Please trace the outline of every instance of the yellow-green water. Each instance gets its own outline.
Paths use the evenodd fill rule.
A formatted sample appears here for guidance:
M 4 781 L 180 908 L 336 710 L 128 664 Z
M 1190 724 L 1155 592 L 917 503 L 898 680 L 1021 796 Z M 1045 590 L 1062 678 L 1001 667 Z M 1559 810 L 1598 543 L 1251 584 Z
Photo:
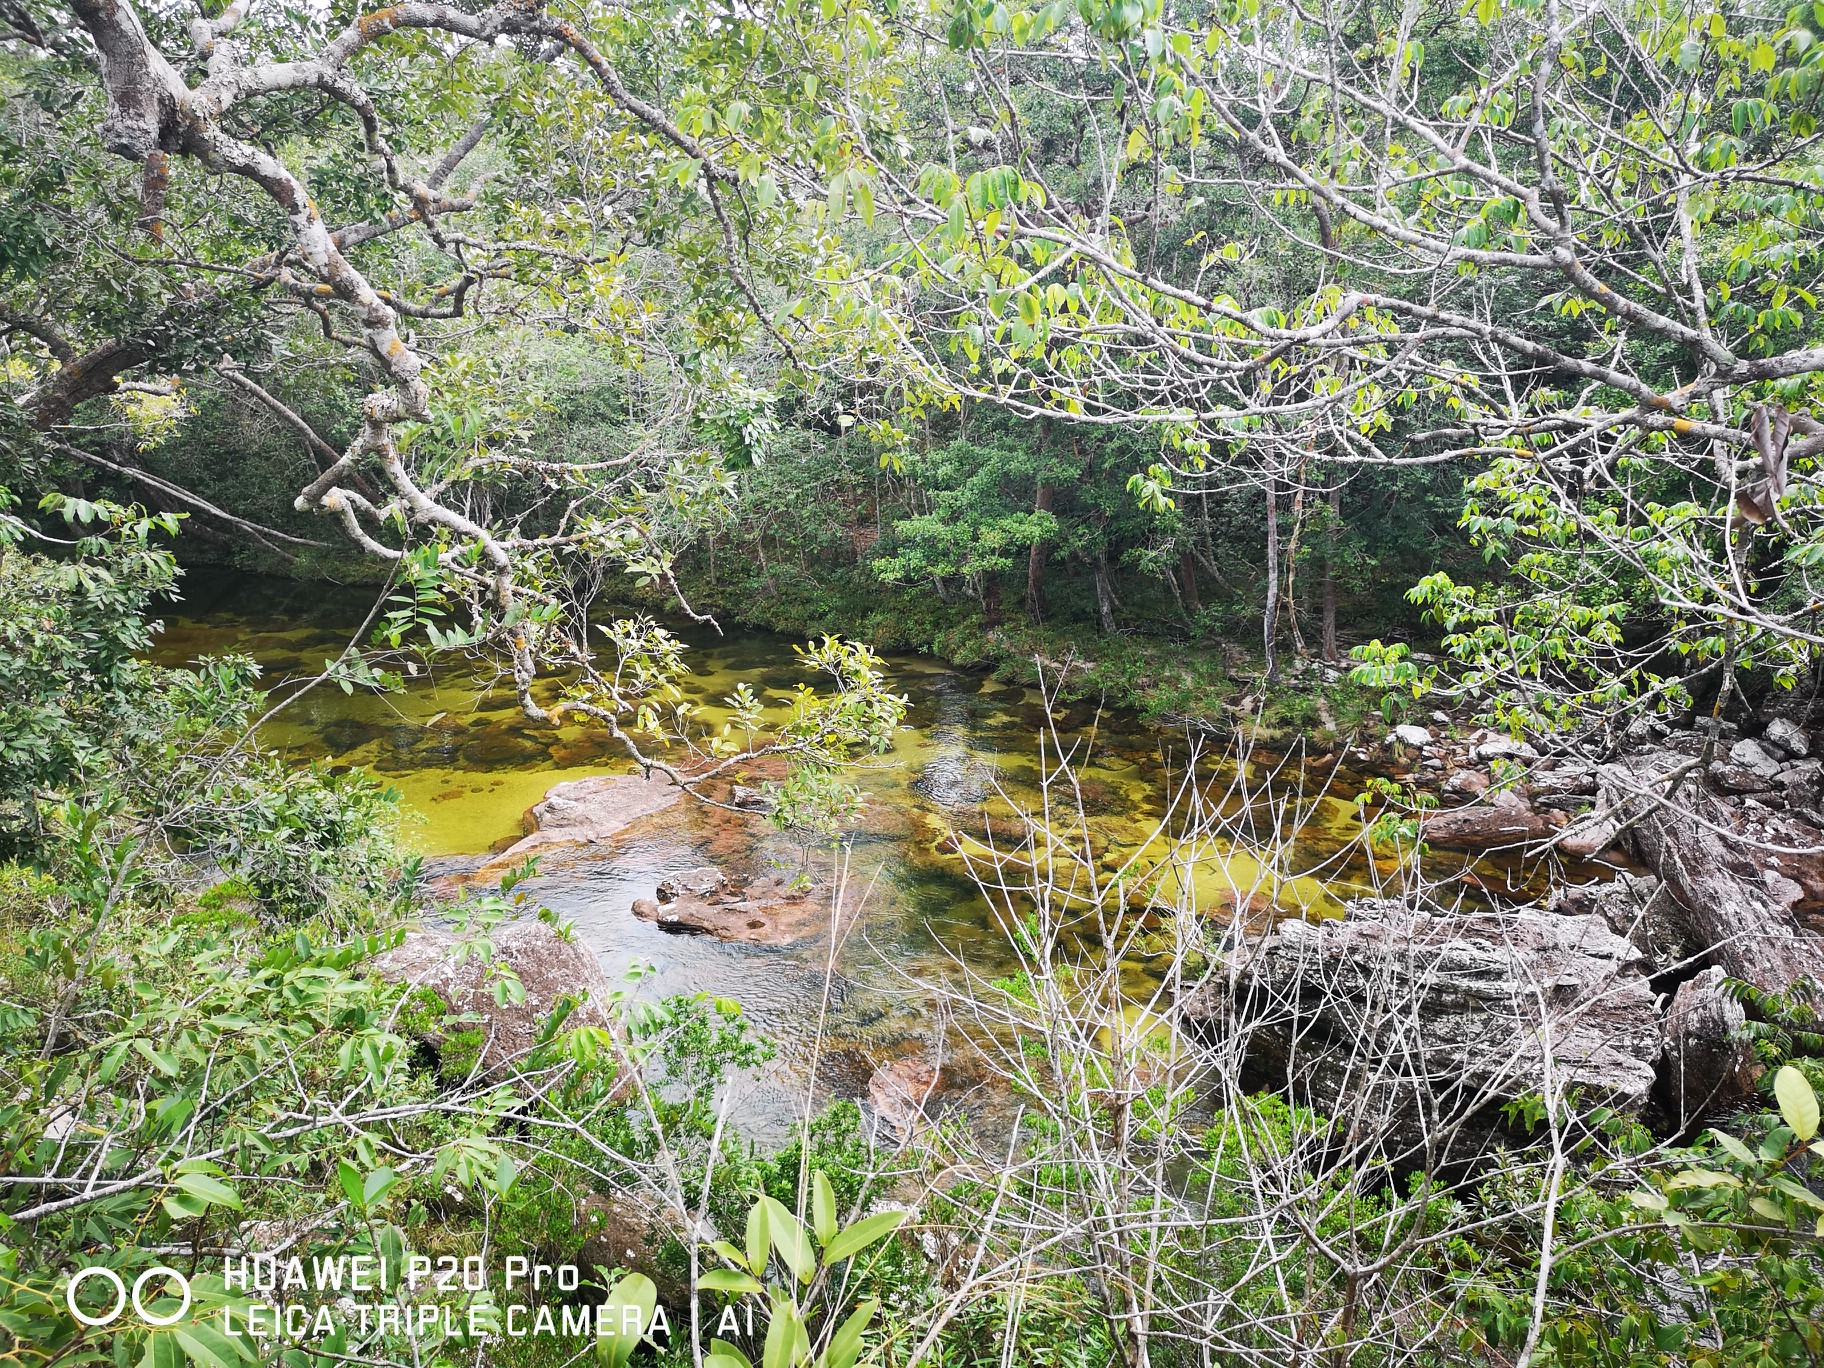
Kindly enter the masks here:
M 961 969 L 991 979 L 1016 967 L 1003 927 L 945 838 L 953 828 L 981 830 L 982 816 L 1037 804 L 1041 730 L 1050 727 L 1081 749 L 1077 775 L 1097 860 L 1104 869 L 1163 847 L 1157 822 L 1190 751 L 1189 741 L 1079 703 L 1050 718 L 1038 691 L 961 672 L 920 657 L 889 657 L 894 687 L 910 699 L 906 724 L 889 753 L 858 773 L 867 804 L 849 843 L 850 879 L 869 890 L 856 925 L 837 954 L 829 1038 L 818 1072 L 818 1090 L 856 1096 L 876 1060 L 917 1048 L 936 1029 L 920 981 L 955 981 Z M 582 726 L 536 727 L 516 709 L 512 696 L 458 667 L 411 679 L 403 693 L 385 695 L 319 685 L 285 709 L 264 728 L 264 741 L 298 759 L 364 766 L 396 787 L 414 820 L 413 837 L 429 857 L 474 856 L 521 835 L 523 813 L 560 779 L 632 770 L 609 739 Z M 770 949 L 667 934 L 630 913 L 666 873 L 703 862 L 744 864 L 749 875 L 798 865 L 804 854 L 756 818 L 731 819 L 687 804 L 610 846 L 560 849 L 545 855 L 530 893 L 574 922 L 613 975 L 648 965 L 643 992 L 708 991 L 737 998 L 782 1050 L 771 1075 L 754 1082 L 749 1116 L 787 1118 L 801 1093 L 829 947 L 822 942 Z M 276 699 L 318 670 L 360 630 L 373 596 L 274 581 L 193 579 L 166 623 L 157 656 L 168 664 L 235 650 L 260 659 Z M 1282 879 L 1264 880 L 1259 852 L 1228 842 L 1210 849 L 1193 874 L 1199 906 L 1263 885 L 1283 908 L 1331 913 L 1366 871 L 1338 855 L 1360 824 L 1350 803 L 1323 797 L 1308 804 Z M 803 678 L 787 640 L 764 632 L 691 630 L 686 693 L 712 729 L 723 720 L 726 696 L 742 681 L 764 697 L 783 693 Z M 1142 953 L 1128 967 L 1135 1001 L 1142 1000 L 1162 964 Z

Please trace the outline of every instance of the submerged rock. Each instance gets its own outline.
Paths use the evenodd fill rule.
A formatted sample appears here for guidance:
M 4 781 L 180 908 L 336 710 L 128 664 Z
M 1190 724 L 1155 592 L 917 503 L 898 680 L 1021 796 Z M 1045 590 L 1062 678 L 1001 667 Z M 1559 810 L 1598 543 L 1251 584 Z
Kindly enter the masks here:
M 899 1059 L 882 1064 L 873 1072 L 868 1084 L 868 1101 L 875 1112 L 892 1132 L 902 1140 L 911 1138 L 926 1122 L 925 1108 L 936 1091 L 940 1076 L 938 1066 L 920 1059 Z
M 1471 1160 L 1506 1123 L 1503 1105 L 1543 1091 L 1548 1077 L 1587 1106 L 1601 1103 L 1630 1115 L 1648 1102 L 1661 1042 L 1655 995 L 1646 980 L 1644 957 L 1594 916 L 1561 916 L 1541 911 L 1429 913 L 1394 900 L 1354 902 L 1342 920 L 1282 922 L 1270 935 L 1233 951 L 1215 979 L 1180 1005 L 1188 1024 L 1207 1037 L 1214 1027 L 1241 1045 L 1247 1073 L 1261 1085 L 1288 1089 L 1397 1165 Z

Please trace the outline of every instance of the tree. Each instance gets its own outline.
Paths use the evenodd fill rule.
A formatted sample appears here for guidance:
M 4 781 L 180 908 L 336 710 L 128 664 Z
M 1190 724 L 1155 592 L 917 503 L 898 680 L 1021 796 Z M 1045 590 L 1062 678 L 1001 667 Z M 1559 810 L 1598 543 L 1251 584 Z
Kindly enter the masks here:
M 1525 584 L 1519 596 L 1556 605 L 1551 653 L 1577 660 L 1550 681 L 1579 704 L 1613 701 L 1609 685 L 1661 699 L 1649 661 L 1608 628 L 1622 611 L 1659 613 L 1677 655 L 1766 661 L 1789 678 L 1813 658 L 1820 531 L 1812 489 L 1824 428 L 1813 414 L 1823 359 L 1814 304 L 1823 191 L 1814 158 L 1821 52 L 1810 8 L 1486 0 L 1461 11 L 1414 3 L 1311 7 L 1268 0 L 1183 8 L 1153 0 L 939 6 L 912 22 L 923 43 L 906 51 L 958 136 L 955 156 L 926 161 L 852 123 L 875 166 L 875 202 L 893 211 L 892 267 L 911 281 L 917 335 L 951 356 L 956 387 L 1023 413 L 1159 430 L 1168 448 L 1150 477 L 1164 490 L 1238 463 L 1263 484 L 1289 477 L 1314 450 L 1331 466 L 1469 460 L 1480 474 L 1470 528 Z M 1605 610 L 1595 625 L 1578 620 L 1592 600 Z M 1501 652 L 1471 654 L 1486 671 Z
M 837 86 L 866 101 L 886 42 L 866 25 L 790 5 L 771 15 L 699 10 L 641 16 L 603 5 L 556 13 L 514 2 L 474 11 L 438 4 L 303 11 L 234 3 L 210 18 L 175 5 L 79 0 L 9 11 L 7 144 L 33 172 L 9 170 L 0 286 L 15 481 L 68 480 L 72 465 L 283 544 L 299 536 L 257 524 L 146 467 L 197 386 L 260 404 L 297 436 L 318 466 L 295 507 L 331 521 L 401 587 L 385 637 L 498 660 L 529 716 L 594 715 L 631 745 L 680 660 L 670 635 L 637 622 L 608 636 L 620 659 L 596 670 L 589 605 L 605 562 L 671 588 L 675 548 L 727 494 L 730 469 L 764 458 L 774 434 L 776 386 L 806 379 L 820 357 L 869 344 L 870 321 L 843 315 L 816 283 L 844 254 L 800 202 L 849 156 L 822 118 L 819 89 Z M 540 406 L 540 368 L 567 335 L 586 334 L 627 402 L 625 450 L 549 458 L 528 445 Z M 323 369 L 366 391 L 331 442 L 286 394 Z M 579 685 L 550 706 L 533 695 L 534 680 L 551 670 L 580 672 Z

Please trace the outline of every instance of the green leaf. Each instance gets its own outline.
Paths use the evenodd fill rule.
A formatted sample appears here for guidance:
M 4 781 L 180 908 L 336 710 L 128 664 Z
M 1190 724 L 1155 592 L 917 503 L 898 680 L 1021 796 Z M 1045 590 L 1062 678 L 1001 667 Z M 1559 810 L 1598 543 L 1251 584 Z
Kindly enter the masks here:
M 826 1174 L 821 1170 L 816 1170 L 812 1176 L 812 1208 L 813 1230 L 819 1244 L 827 1246 L 837 1231 L 834 1193 Z
M 199 1198 L 207 1204 L 241 1209 L 242 1201 L 233 1188 L 217 1179 L 198 1172 L 178 1174 L 174 1181 L 176 1186 L 184 1192 Z
M 715 1269 L 702 1274 L 697 1285 L 703 1290 L 723 1292 L 732 1294 L 757 1293 L 764 1291 L 764 1286 L 754 1277 L 737 1269 Z
M 1777 1073 L 1774 1082 L 1774 1091 L 1783 1119 L 1800 1141 L 1810 1141 L 1817 1133 L 1820 1120 L 1819 1102 L 1810 1084 L 1802 1073 L 1792 1065 L 1783 1065 Z
M 862 1336 L 877 1310 L 879 1303 L 873 1298 L 860 1303 L 852 1314 L 846 1318 L 831 1337 L 822 1361 L 822 1368 L 852 1368 L 860 1354 Z
M 775 1300 L 763 1350 L 762 1368 L 790 1368 L 809 1359 L 808 1335 L 802 1322 L 792 1304 L 783 1300 Z
M 711 1341 L 709 1354 L 705 1359 L 706 1368 L 752 1368 L 751 1362 L 743 1351 L 731 1344 L 718 1338 Z
M 761 1199 L 766 1205 L 770 1242 L 788 1268 L 803 1282 L 808 1282 L 815 1272 L 816 1264 L 808 1235 L 793 1213 L 774 1198 L 766 1196 Z
M 362 1189 L 362 1206 L 369 1206 L 387 1193 L 398 1182 L 398 1176 L 391 1168 L 381 1167 L 366 1176 Z M 510 1166 L 510 1161 L 503 1156 L 502 1163 Z
M 756 1200 L 748 1215 L 745 1235 L 746 1257 L 749 1268 L 756 1277 L 764 1274 L 769 1252 L 769 1237 L 766 1208 L 762 1200 Z
M 851 1224 L 838 1235 L 825 1250 L 824 1263 L 829 1265 L 857 1254 L 890 1234 L 902 1224 L 910 1213 L 896 1210 L 878 1213 Z
M 617 1281 L 611 1289 L 600 1313 L 596 1351 L 597 1360 L 607 1368 L 623 1368 L 650 1328 L 657 1299 L 655 1284 L 644 1275 L 632 1272 Z M 638 1311 L 637 1319 L 624 1315 L 629 1306 Z M 637 1324 L 637 1329 L 629 1328 L 629 1322 Z
M 174 1335 L 167 1331 L 155 1331 L 148 1336 L 145 1354 L 141 1360 L 140 1368 L 185 1368 L 185 1351 Z
M 1755 1156 L 1747 1146 L 1737 1138 L 1719 1130 L 1713 1129 L 1709 1133 L 1732 1157 L 1745 1164 L 1752 1164 L 1756 1162 Z
M 358 1170 L 346 1160 L 338 1160 L 337 1168 L 340 1185 L 349 1203 L 358 1210 L 364 1206 L 362 1177 Z
M 252 1353 L 251 1347 L 229 1337 L 210 1324 L 198 1322 L 173 1328 L 173 1333 L 193 1361 L 217 1368 L 232 1368 L 237 1359 L 249 1358 Z

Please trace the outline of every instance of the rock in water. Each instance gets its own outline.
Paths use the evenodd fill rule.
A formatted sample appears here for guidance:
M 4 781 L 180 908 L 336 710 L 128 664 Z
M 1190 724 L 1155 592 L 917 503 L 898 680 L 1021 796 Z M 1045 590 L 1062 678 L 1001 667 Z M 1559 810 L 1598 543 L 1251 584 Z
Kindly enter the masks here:
M 939 1068 L 923 1060 L 901 1059 L 883 1064 L 875 1070 L 868 1084 L 868 1099 L 874 1110 L 900 1139 L 909 1139 L 925 1122 L 924 1108 L 937 1088 Z
M 638 917 L 673 933 L 704 934 L 729 942 L 770 945 L 786 945 L 830 930 L 831 910 L 828 888 L 800 889 L 781 877 L 764 877 L 743 885 L 732 884 L 717 870 L 708 866 L 666 879 L 656 889 L 664 900 L 645 898 L 635 900 L 631 910 Z
M 479 1016 L 482 1044 L 477 1063 L 482 1074 L 497 1078 L 523 1059 L 562 995 L 583 999 L 566 1019 L 566 1026 L 588 1025 L 611 1029 L 615 1026 L 606 1008 L 612 989 L 593 952 L 576 941 L 562 938 L 550 924 L 528 917 L 504 923 L 491 931 L 492 954 L 467 954 L 459 964 L 455 957 L 457 938 L 443 929 L 421 928 L 408 932 L 402 944 L 375 959 L 372 970 L 386 981 L 431 989 L 453 1013 Z M 503 962 L 516 973 L 525 991 L 524 1002 L 500 1004 L 494 995 L 495 965 Z M 426 1033 L 425 1040 L 440 1049 L 446 1038 Z
M 1512 789 L 1505 789 L 1484 800 L 1461 807 L 1429 813 L 1422 818 L 1423 838 L 1435 847 L 1471 851 L 1489 850 L 1518 845 L 1550 836 L 1557 829 L 1558 821 L 1551 815 L 1535 810 L 1522 794 Z
M 698 898 L 706 898 L 720 891 L 729 881 L 720 869 L 707 865 L 693 868 L 668 876 L 657 884 L 657 893 L 660 900 L 668 902 L 687 895 Z
M 1432 914 L 1391 900 L 1354 902 L 1343 919 L 1282 922 L 1271 935 L 1234 951 L 1215 979 L 1181 1004 L 1188 1025 L 1209 1039 L 1214 1024 L 1242 1050 L 1247 1075 L 1261 1086 L 1283 1089 L 1339 1122 L 1342 1132 L 1397 1167 L 1471 1162 L 1507 1124 L 1503 1104 L 1544 1091 L 1547 1078 L 1587 1107 L 1600 1103 L 1633 1115 L 1647 1102 L 1661 1045 L 1656 1003 L 1639 951 L 1593 916 L 1559 916 L 1540 911 Z

